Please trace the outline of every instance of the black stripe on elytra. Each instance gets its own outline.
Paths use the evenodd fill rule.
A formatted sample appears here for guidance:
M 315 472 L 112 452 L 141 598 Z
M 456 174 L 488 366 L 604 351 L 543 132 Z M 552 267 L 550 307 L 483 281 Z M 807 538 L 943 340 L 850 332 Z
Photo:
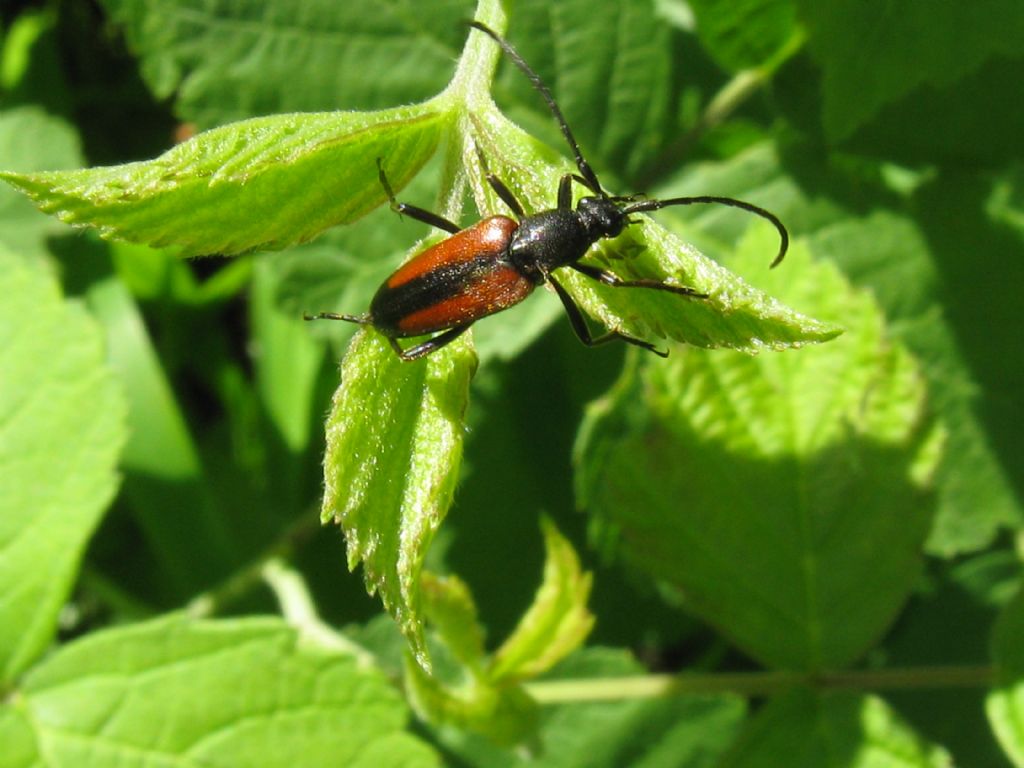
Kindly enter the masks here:
M 436 267 L 395 287 L 390 287 L 385 283 L 378 291 L 371 302 L 370 313 L 373 325 L 390 335 L 402 335 L 399 325 L 401 321 L 418 311 L 434 306 L 461 294 L 469 285 L 494 268 L 497 257 L 493 254 L 482 254 L 470 260 L 460 261 Z

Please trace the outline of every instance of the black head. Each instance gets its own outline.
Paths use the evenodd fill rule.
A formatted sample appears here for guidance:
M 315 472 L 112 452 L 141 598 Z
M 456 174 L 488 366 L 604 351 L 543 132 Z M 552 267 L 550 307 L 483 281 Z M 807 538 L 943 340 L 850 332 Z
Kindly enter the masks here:
M 576 211 L 592 242 L 602 238 L 614 238 L 622 232 L 628 221 L 619 204 L 607 197 L 588 196 L 580 199 L 577 205 Z

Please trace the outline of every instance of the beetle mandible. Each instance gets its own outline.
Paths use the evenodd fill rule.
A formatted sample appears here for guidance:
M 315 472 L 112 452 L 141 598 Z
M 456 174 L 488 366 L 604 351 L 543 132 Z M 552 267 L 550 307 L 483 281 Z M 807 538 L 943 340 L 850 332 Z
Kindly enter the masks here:
M 557 192 L 557 207 L 529 215 L 508 187 L 487 169 L 485 157 L 479 153 L 487 182 L 515 216 L 492 215 L 465 229 L 428 210 L 397 201 L 378 157 L 378 174 L 393 211 L 450 233 L 450 237 L 422 251 L 388 277 L 375 294 L 367 314 L 353 315 L 322 312 L 305 319 L 335 319 L 371 326 L 384 335 L 400 359 L 410 362 L 435 351 L 462 335 L 475 321 L 520 303 L 541 283 L 550 284 L 563 304 L 576 335 L 588 347 L 617 339 L 667 357 L 651 343 L 612 328 L 598 336 L 592 335 L 582 312 L 553 273 L 564 266 L 611 287 L 656 290 L 692 298 L 708 298 L 694 289 L 650 279 L 625 280 L 604 269 L 579 262 L 599 239 L 617 237 L 631 221 L 629 216 L 676 205 L 721 204 L 746 210 L 770 221 L 780 234 L 780 249 L 770 267 L 781 262 L 788 248 L 788 230 L 774 214 L 753 204 L 731 198 L 711 195 L 662 199 L 643 199 L 639 196 L 608 196 L 585 157 L 549 89 L 509 42 L 480 22 L 472 21 L 470 26 L 494 39 L 508 58 L 523 72 L 546 103 L 574 155 L 578 173 L 561 176 Z M 591 192 L 572 207 L 572 181 L 580 183 Z M 403 350 L 397 339 L 436 334 L 429 339 Z

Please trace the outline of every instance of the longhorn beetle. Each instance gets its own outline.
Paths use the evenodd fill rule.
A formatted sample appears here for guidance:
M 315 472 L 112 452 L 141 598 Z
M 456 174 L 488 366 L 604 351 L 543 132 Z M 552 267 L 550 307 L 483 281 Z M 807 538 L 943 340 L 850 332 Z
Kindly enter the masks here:
M 450 233 L 450 237 L 422 251 L 386 279 L 373 298 L 368 312 L 360 316 L 322 312 L 305 319 L 336 319 L 373 327 L 385 336 L 400 359 L 410 362 L 437 350 L 463 334 L 475 321 L 513 306 L 526 298 L 540 284 L 549 282 L 562 302 L 575 333 L 587 347 L 618 339 L 667 357 L 652 344 L 614 329 L 593 337 L 581 311 L 553 273 L 564 266 L 611 287 L 656 290 L 691 298 L 708 298 L 694 289 L 649 279 L 625 280 L 608 271 L 579 262 L 599 239 L 617 237 L 631 221 L 630 215 L 677 205 L 721 204 L 746 210 L 772 222 L 781 237 L 780 249 L 771 266 L 777 266 L 788 248 L 788 232 L 775 215 L 753 204 L 727 197 L 703 196 L 643 200 L 640 196 L 608 196 L 582 152 L 548 87 L 506 40 L 478 21 L 469 25 L 492 38 L 539 92 L 556 121 L 575 158 L 578 174 L 564 174 L 557 188 L 557 208 L 528 215 L 510 189 L 487 169 L 485 157 L 479 154 L 487 182 L 517 218 L 494 215 L 463 229 L 435 213 L 397 201 L 378 157 L 379 179 L 394 211 Z M 572 209 L 572 181 L 580 183 L 594 194 L 581 198 Z M 438 335 L 404 350 L 396 339 L 434 334 Z

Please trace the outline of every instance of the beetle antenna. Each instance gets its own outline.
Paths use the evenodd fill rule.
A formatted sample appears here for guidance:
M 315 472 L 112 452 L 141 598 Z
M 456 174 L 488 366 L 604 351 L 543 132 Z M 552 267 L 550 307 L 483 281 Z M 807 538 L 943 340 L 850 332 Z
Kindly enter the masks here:
M 727 197 L 711 196 L 694 196 L 659 200 L 657 199 L 637 201 L 621 208 L 624 215 L 659 210 L 665 207 L 677 205 L 706 204 L 720 204 L 745 210 L 765 219 L 774 225 L 780 236 L 780 250 L 770 265 L 770 269 L 776 267 L 783 259 L 788 249 L 789 237 L 786 227 L 778 217 L 765 209 L 747 202 Z
M 563 114 L 547 86 L 510 43 L 488 27 L 480 22 L 474 20 L 469 22 L 469 26 L 485 33 L 497 43 L 505 54 L 526 76 L 544 100 L 557 122 L 572 151 L 583 181 L 594 193 L 603 197 L 607 196 L 600 184 L 596 174 L 583 156 L 578 144 Z

